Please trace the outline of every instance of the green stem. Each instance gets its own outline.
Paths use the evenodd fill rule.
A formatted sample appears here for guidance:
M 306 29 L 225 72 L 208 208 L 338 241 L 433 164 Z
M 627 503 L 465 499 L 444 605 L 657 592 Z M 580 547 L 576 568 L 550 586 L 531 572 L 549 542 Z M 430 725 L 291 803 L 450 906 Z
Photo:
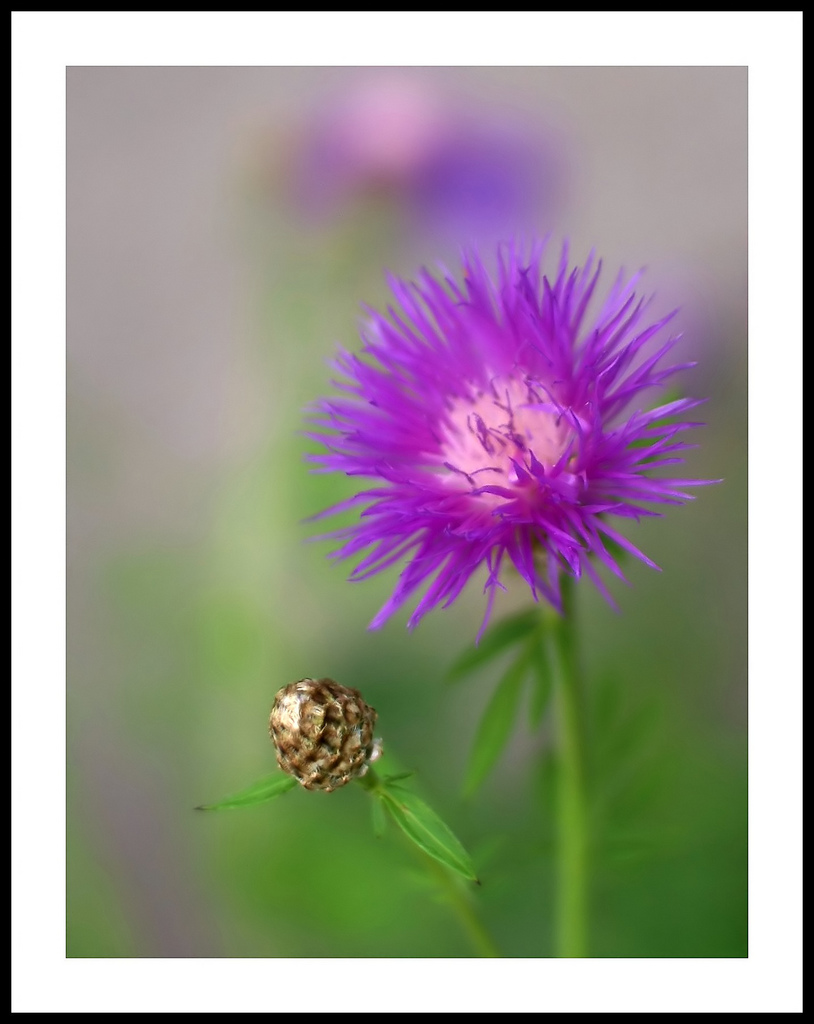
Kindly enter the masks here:
M 579 676 L 572 579 L 566 576 L 563 580 L 563 614 L 552 621 L 545 634 L 547 651 L 552 678 L 556 726 L 557 759 L 556 788 L 557 840 L 556 953 L 558 957 L 587 957 L 587 878 L 588 838 L 583 745 L 583 709 Z
M 462 889 L 456 878 L 442 865 L 410 843 L 411 848 L 420 855 L 424 866 L 435 875 L 442 884 L 449 903 L 479 956 L 486 958 L 500 958 L 502 955 L 476 913 L 469 897 Z M 378 799 L 376 791 L 383 785 L 376 772 L 371 768 L 359 781 L 363 787 L 368 790 L 374 799 Z

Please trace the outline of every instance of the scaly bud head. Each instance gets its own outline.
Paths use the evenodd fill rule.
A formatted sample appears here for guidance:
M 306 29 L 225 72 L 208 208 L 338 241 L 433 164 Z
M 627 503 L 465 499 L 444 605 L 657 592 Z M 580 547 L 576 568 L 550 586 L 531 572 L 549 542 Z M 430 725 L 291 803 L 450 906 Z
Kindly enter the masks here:
M 372 737 L 377 716 L 376 710 L 366 704 L 357 690 L 345 687 L 328 678 L 316 680 L 307 678 L 287 685 L 276 694 L 269 721 L 269 732 L 276 749 L 277 761 L 281 769 L 295 777 L 307 790 L 317 789 L 329 792 L 366 773 L 369 764 L 381 754 L 380 742 Z

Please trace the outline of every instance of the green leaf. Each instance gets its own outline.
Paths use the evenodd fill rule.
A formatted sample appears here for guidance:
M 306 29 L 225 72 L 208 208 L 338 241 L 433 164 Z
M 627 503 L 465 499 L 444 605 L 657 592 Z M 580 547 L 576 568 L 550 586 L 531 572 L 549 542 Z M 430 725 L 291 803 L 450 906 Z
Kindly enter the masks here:
M 296 779 L 281 771 L 257 782 L 242 791 L 215 804 L 198 806 L 195 810 L 214 810 L 237 809 L 267 802 L 294 788 L 298 784 Z
M 502 678 L 482 716 L 474 742 L 464 786 L 464 794 L 470 796 L 484 780 L 506 745 L 515 720 L 521 691 L 529 666 L 529 651 L 511 665 Z
M 470 880 L 478 881 L 472 860 L 458 839 L 433 810 L 412 792 L 398 786 L 378 789 L 378 795 L 387 811 L 408 837 L 428 855 Z
M 520 641 L 535 629 L 539 623 L 539 612 L 535 609 L 531 609 L 500 621 L 488 630 L 478 646 L 467 648 L 453 663 L 447 673 L 447 677 L 450 682 L 458 681 L 475 669 L 480 667 L 496 657 L 512 645 Z
M 377 838 L 381 838 L 384 834 L 386 829 L 386 816 L 383 804 L 381 799 L 374 799 L 372 803 L 372 816 L 373 830 L 374 834 Z
M 602 837 L 602 844 L 606 855 L 610 861 L 618 865 L 633 864 L 674 853 L 686 836 L 681 829 L 670 825 L 656 826 L 646 828 L 634 828 L 610 830 Z
M 552 675 L 547 652 L 538 647 L 530 650 L 530 658 L 534 681 L 529 710 L 530 726 L 534 729 L 539 728 L 550 700 L 552 691 Z
M 415 773 L 412 771 L 405 771 L 398 773 L 384 776 L 384 782 L 388 784 L 398 782 L 407 778 L 412 777 Z

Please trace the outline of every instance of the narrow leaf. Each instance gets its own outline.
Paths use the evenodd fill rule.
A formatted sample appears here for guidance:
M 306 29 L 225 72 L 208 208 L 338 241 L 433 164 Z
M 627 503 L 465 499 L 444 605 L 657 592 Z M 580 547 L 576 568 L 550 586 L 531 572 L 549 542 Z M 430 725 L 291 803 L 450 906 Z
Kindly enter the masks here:
M 454 834 L 432 809 L 413 793 L 399 787 L 395 789 L 381 789 L 380 798 L 391 816 L 409 838 L 427 854 L 468 879 L 478 881 L 471 858 Z
M 450 682 L 458 681 L 475 669 L 492 660 L 512 645 L 520 641 L 536 628 L 539 622 L 539 614 L 535 608 L 500 621 L 490 628 L 482 639 L 479 645 L 468 648 L 455 660 L 447 673 L 447 677 Z
M 374 834 L 378 839 L 383 836 L 386 829 L 386 816 L 384 807 L 381 798 L 374 798 L 372 805 L 372 821 Z
M 528 671 L 528 652 L 526 652 L 506 671 L 486 708 L 479 724 L 474 743 L 464 786 L 464 794 L 471 795 L 484 780 L 505 747 L 515 720 L 522 686 Z
M 398 782 L 407 778 L 412 777 L 415 773 L 411 770 L 384 776 L 384 782 L 388 784 Z
M 531 727 L 535 729 L 539 727 L 542 721 L 550 700 L 552 691 L 552 676 L 547 654 L 539 641 L 535 639 L 535 648 L 530 649 L 530 658 L 534 681 L 529 708 L 529 718 Z
M 281 771 L 257 782 L 242 791 L 215 804 L 198 806 L 195 810 L 214 810 L 237 809 L 267 802 L 293 788 L 298 784 L 296 779 Z

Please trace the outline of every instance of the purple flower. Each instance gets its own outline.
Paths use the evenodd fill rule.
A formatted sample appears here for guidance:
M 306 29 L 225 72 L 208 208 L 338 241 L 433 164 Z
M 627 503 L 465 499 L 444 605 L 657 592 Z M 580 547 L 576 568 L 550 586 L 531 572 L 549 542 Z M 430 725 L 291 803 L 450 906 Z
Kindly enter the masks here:
M 501 110 L 453 101 L 418 77 L 380 71 L 355 81 L 319 106 L 303 132 L 292 166 L 293 187 L 303 213 L 314 215 L 347 212 L 351 199 L 384 194 L 404 215 L 406 228 L 444 240 L 464 238 L 468 241 L 505 236 L 559 205 L 563 190 L 564 154 L 552 135 Z
M 300 153 L 294 165 L 296 185 L 304 210 L 332 210 L 357 193 L 389 191 L 397 195 L 407 190 L 436 151 L 446 130 L 436 97 L 416 80 L 400 76 L 380 75 L 373 78 L 363 78 L 319 106 L 300 143 Z
M 507 118 L 481 116 L 476 117 L 460 115 L 414 175 L 410 195 L 412 216 L 424 234 L 443 240 L 454 239 L 475 242 L 509 236 L 544 213 L 550 218 L 561 199 L 563 155 L 541 136 Z
M 647 407 L 673 374 L 694 364 L 661 366 L 678 337 L 657 340 L 674 313 L 650 323 L 645 318 L 646 303 L 633 292 L 638 278 L 619 275 L 602 303 L 595 300 L 601 266 L 591 253 L 583 267 L 571 267 L 565 245 L 553 280 L 543 274 L 544 242 L 537 242 L 526 260 L 517 244 L 499 248 L 497 274 L 490 275 L 477 253 L 464 255 L 462 285 L 446 272 L 441 280 L 423 269 L 417 282 L 388 281 L 401 310 L 389 306 L 386 316 L 372 310 L 363 334 L 365 358 L 343 351 L 333 365 L 344 378 L 334 383 L 341 395 L 318 403 L 312 436 L 326 449 L 311 457 L 322 469 L 370 479 L 373 485 L 320 515 L 363 506 L 358 522 L 331 535 L 344 541 L 334 557 L 361 557 L 349 579 L 362 579 L 407 559 L 393 594 L 370 624 L 377 628 L 420 588 L 427 587 L 408 621 L 411 629 L 430 608 L 450 606 L 476 571 L 485 566 L 486 626 L 503 570 L 512 565 L 529 586 L 535 601 L 542 597 L 561 611 L 559 574 L 587 575 L 613 604 L 596 567 L 600 565 L 624 580 L 613 551 L 621 549 L 658 568 L 611 524 L 615 521 L 660 514 L 649 505 L 680 505 L 692 498 L 683 488 L 710 482 L 653 476 L 653 471 L 683 462 L 684 431 L 699 424 L 674 419 L 701 402 L 687 398 Z

